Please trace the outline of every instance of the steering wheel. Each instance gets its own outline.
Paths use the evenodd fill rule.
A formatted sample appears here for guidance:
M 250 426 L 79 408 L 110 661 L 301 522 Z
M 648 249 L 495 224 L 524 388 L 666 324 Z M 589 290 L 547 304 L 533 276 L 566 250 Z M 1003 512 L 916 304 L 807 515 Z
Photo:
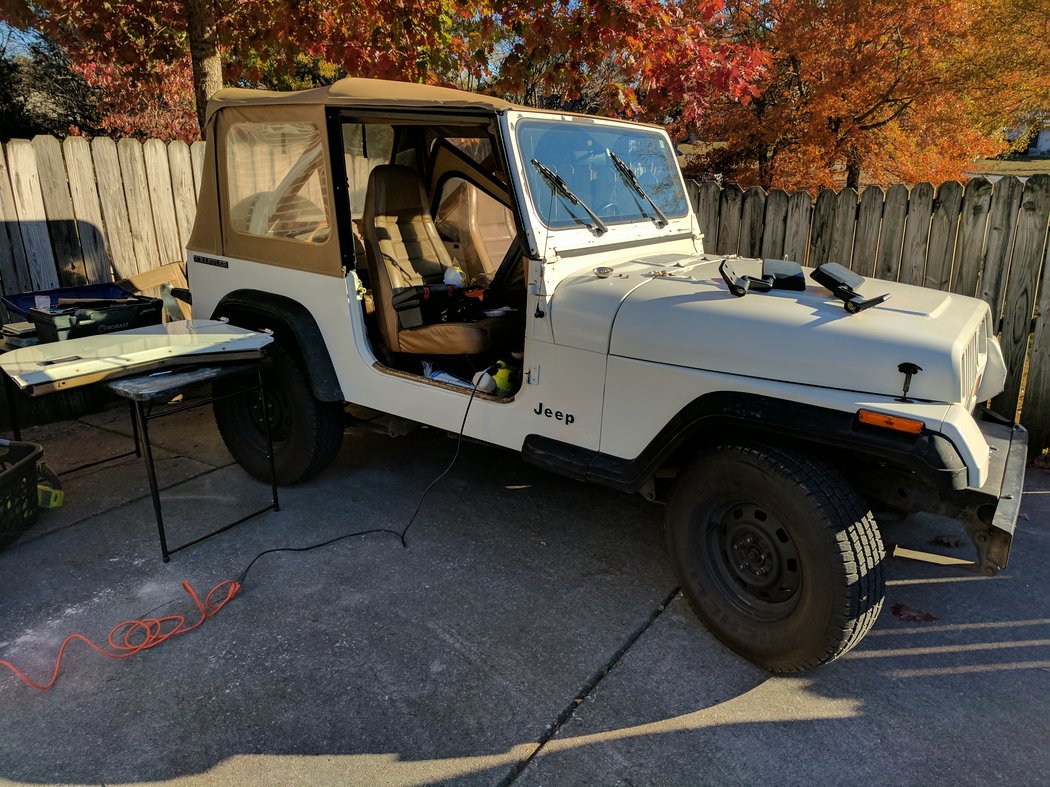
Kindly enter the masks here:
M 615 215 L 619 207 L 618 203 L 614 202 L 608 202 L 601 206 L 597 212 L 599 216 L 603 216 Z

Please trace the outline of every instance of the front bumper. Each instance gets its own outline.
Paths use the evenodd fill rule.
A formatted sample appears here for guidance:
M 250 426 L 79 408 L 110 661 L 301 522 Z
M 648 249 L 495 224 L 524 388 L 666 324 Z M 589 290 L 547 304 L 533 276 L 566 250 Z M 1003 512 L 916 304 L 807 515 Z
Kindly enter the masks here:
M 958 514 L 977 550 L 978 559 L 975 568 L 985 575 L 991 576 L 1006 567 L 1020 510 L 1027 461 L 1028 433 L 1024 428 L 988 411 L 980 413 L 979 426 L 991 450 L 988 479 L 980 489 L 968 488 L 950 494 L 951 503 L 959 507 Z

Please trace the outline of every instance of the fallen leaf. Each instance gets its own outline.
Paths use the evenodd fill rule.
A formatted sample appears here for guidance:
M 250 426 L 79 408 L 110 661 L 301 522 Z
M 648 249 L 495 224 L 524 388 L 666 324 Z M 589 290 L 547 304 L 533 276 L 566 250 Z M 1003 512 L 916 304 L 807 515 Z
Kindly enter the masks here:
M 938 545 L 954 548 L 962 546 L 964 542 L 963 537 L 955 534 L 943 534 L 937 536 L 932 539 L 931 543 Z
M 899 602 L 892 605 L 891 610 L 892 614 L 905 622 L 929 622 L 938 620 L 938 618 L 930 613 L 912 608 Z
M 1019 518 L 1024 520 L 1026 521 L 1030 521 L 1030 516 L 1026 513 L 1023 512 L 1019 514 Z

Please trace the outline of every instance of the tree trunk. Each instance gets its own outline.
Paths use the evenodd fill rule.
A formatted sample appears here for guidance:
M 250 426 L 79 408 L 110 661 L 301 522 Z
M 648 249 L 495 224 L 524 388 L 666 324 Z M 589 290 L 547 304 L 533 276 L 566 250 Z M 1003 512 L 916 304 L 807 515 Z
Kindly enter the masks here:
M 847 151 L 846 176 L 846 188 L 852 188 L 859 192 L 860 188 L 860 178 L 862 170 L 862 160 L 861 155 L 852 147 Z
M 207 100 L 223 86 L 222 67 L 218 46 L 218 34 L 214 0 L 186 0 L 187 26 L 190 47 L 196 108 L 202 139 L 205 131 Z

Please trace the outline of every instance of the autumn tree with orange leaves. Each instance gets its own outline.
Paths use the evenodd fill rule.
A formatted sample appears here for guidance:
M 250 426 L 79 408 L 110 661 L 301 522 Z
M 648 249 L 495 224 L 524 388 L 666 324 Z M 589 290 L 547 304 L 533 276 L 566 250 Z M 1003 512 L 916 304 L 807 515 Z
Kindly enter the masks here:
M 1036 96 L 1019 97 L 1032 78 L 1046 78 L 1046 40 L 1042 38 L 1042 67 L 1029 75 L 1010 65 L 1021 47 L 1018 30 L 1005 29 L 996 14 L 1033 0 L 735 0 L 721 19 L 721 35 L 762 48 L 769 56 L 769 68 L 747 103 L 724 96 L 697 126 L 697 136 L 713 145 L 697 164 L 699 170 L 766 187 L 807 188 L 845 184 L 934 181 L 960 177 L 975 158 L 1004 151 L 1003 130 L 1014 122 L 1019 108 L 1040 101 Z

